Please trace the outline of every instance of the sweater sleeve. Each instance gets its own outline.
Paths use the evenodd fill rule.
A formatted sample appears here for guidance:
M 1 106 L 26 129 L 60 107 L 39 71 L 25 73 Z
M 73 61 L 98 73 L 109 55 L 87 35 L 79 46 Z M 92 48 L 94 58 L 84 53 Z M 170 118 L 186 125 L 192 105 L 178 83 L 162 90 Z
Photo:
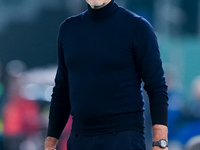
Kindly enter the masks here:
M 58 67 L 55 79 L 55 85 L 53 89 L 53 91 L 50 108 L 49 119 L 48 131 L 47 136 L 55 137 L 55 138 L 59 139 L 60 136 L 68 120 L 70 113 L 71 105 L 70 107 L 69 94 L 68 74 L 68 72 L 66 66 L 65 67 L 64 57 L 60 40 L 60 35 L 59 33 L 58 44 Z
M 159 46 L 158 48 L 157 38 L 152 27 L 145 19 L 141 18 L 140 17 L 137 21 L 137 26 L 135 30 L 136 36 L 136 37 L 134 45 L 134 52 L 136 63 L 136 68 L 138 72 L 144 83 L 144 88 L 147 92 L 149 98 L 151 115 L 152 120 L 152 124 L 159 124 L 166 125 L 167 127 L 168 121 L 168 101 L 167 86 L 165 81 L 164 72 L 162 66 L 162 62 L 160 57 Z

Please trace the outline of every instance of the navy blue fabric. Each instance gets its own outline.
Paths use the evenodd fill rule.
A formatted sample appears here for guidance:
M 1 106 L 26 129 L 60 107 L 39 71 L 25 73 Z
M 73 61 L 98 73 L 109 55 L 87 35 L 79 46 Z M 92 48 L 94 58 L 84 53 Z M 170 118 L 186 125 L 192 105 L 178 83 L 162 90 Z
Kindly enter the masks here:
M 162 124 L 167 125 L 167 105 L 168 107 L 167 86 L 165 81 L 159 49 L 156 36 L 152 27 L 145 19 L 119 6 L 113 0 L 103 8 L 95 10 L 89 7 L 84 13 L 68 18 L 61 24 L 58 39 L 58 68 L 55 80 L 55 85 L 52 96 L 49 119 L 48 136 L 59 137 L 67 121 L 70 113 L 73 117 L 72 131 L 83 135 L 92 135 L 111 132 L 132 130 L 143 131 L 144 127 L 143 106 L 144 104 L 142 94 L 141 82 L 144 81 L 144 88 L 147 92 L 150 100 L 150 106 L 153 124 Z
M 80 135 L 73 133 L 71 134 L 69 139 L 67 143 L 67 150 L 145 150 L 145 142 L 144 135 L 142 132 L 132 131 L 124 131 L 122 132 L 114 132 L 106 134 L 93 136 Z

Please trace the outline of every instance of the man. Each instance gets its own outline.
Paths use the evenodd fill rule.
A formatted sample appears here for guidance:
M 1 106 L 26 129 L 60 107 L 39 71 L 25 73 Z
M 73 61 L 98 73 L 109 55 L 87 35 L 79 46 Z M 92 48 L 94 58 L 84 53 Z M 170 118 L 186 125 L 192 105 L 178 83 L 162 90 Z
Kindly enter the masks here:
M 149 97 L 151 114 L 153 127 L 153 150 L 167 150 L 167 110 L 168 104 L 167 87 L 166 85 L 156 37 L 150 24 L 143 18 L 119 6 L 112 0 L 86 0 L 88 4 L 88 10 L 76 16 L 71 17 L 65 20 L 61 25 L 58 40 L 58 68 L 53 91 L 50 111 L 48 133 L 45 143 L 45 150 L 52 150 L 56 148 L 56 145 L 70 114 L 73 116 L 72 131 L 66 146 L 68 150 L 145 150 L 143 106 L 143 99 L 141 93 L 141 80 L 145 83 L 144 88 L 147 92 Z

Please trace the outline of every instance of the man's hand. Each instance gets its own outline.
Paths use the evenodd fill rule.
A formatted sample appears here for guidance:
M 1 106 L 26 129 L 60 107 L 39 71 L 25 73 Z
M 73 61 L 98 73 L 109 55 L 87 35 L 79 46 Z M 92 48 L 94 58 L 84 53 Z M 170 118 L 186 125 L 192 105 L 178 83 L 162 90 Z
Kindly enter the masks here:
M 167 136 L 168 132 L 168 127 L 164 125 L 160 125 L 156 124 L 157 125 L 153 125 L 153 141 L 159 141 L 160 139 L 164 139 L 168 141 L 168 137 L 167 139 L 168 135 Z M 164 149 L 157 146 L 155 146 L 154 145 L 153 150 L 168 150 L 168 147 Z
M 44 149 L 47 150 L 54 150 L 55 149 L 58 142 L 58 139 L 57 139 L 53 137 L 47 137 L 45 141 Z

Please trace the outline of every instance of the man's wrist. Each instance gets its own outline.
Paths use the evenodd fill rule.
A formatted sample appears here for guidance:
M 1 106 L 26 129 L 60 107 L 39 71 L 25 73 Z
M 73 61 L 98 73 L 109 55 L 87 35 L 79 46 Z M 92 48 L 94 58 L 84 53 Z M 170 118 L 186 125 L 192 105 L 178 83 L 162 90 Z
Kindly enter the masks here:
M 58 139 L 57 139 L 53 137 L 47 137 L 45 141 L 44 149 L 47 150 L 56 150 L 56 146 L 58 142 Z
M 168 140 L 167 136 L 168 132 L 168 127 L 164 125 L 156 124 L 157 125 L 153 125 L 153 140 L 154 142 L 159 141 L 162 139 L 166 140 L 167 142 Z M 168 147 L 164 147 L 162 149 L 161 146 L 157 145 L 159 146 L 153 146 L 153 150 L 168 150 Z M 167 145 L 168 146 L 168 142 Z

